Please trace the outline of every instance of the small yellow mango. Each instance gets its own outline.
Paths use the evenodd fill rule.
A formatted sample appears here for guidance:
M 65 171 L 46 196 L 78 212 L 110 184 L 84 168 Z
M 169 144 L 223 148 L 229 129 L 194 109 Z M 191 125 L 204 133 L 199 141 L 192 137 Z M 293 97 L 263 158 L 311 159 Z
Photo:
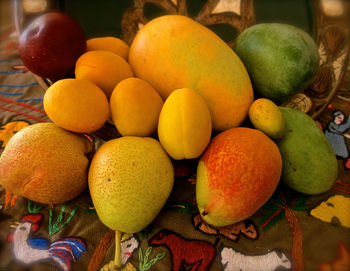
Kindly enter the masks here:
M 118 38 L 110 36 L 106 36 L 108 37 L 98 37 L 87 40 L 87 51 L 100 50 L 104 50 L 109 51 L 116 54 L 120 56 L 126 60 L 128 59 L 129 50 L 129 46 L 122 40 Z
M 176 160 L 197 158 L 202 154 L 209 143 L 211 137 L 212 127 L 212 122 L 210 112 L 203 98 L 196 92 L 188 88 L 176 89 L 169 95 L 164 104 L 159 117 L 158 128 L 158 134 L 160 142 L 163 147 L 172 158 Z
M 251 105 L 249 111 L 249 118 L 254 127 L 259 130 L 263 132 L 273 139 L 277 139 L 282 137 L 285 132 L 285 124 L 282 113 L 276 104 L 270 100 L 265 98 L 261 98 L 254 101 Z

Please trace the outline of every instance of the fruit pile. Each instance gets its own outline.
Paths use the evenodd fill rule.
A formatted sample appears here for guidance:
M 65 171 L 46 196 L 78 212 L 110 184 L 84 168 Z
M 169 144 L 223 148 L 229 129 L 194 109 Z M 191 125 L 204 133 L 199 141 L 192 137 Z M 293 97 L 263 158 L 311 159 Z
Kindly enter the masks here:
M 292 26 L 281 24 L 263 24 L 252 26 L 238 36 L 234 50 L 207 28 L 184 16 L 168 15 L 154 19 L 139 30 L 130 47 L 117 37 L 103 37 L 86 40 L 79 25 L 65 14 L 49 13 L 40 17 L 27 27 L 20 39 L 20 55 L 25 65 L 34 73 L 55 81 L 44 94 L 44 109 L 53 123 L 31 125 L 15 134 L 7 145 L 0 159 L 0 184 L 11 192 L 41 203 L 54 204 L 65 202 L 75 198 L 88 186 L 97 214 L 103 223 L 116 231 L 116 241 L 120 243 L 120 232 L 131 233 L 141 231 L 157 216 L 171 193 L 174 181 L 173 160 L 198 159 L 196 187 L 196 200 L 199 212 L 206 222 L 215 226 L 227 226 L 245 219 L 257 211 L 272 195 L 281 180 L 297 191 L 311 195 L 325 192 L 332 187 L 337 177 L 337 161 L 331 147 L 323 133 L 307 114 L 279 105 L 309 85 L 317 72 L 319 58 L 316 45 L 308 34 Z M 88 135 L 101 128 L 110 117 L 122 137 L 107 141 L 95 152 Z M 115 264 L 120 265 L 117 252 Z

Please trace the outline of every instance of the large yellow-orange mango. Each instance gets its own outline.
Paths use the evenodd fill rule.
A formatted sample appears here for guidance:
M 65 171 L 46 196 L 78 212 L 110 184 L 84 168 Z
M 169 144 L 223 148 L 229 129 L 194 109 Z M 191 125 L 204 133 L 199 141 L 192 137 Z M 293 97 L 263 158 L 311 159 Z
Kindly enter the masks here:
M 152 20 L 139 30 L 131 45 L 129 53 L 129 62 L 136 76 L 149 82 L 160 94 L 164 101 L 173 90 L 181 88 L 191 88 L 200 94 L 207 104 L 211 114 L 214 130 L 220 131 L 239 126 L 248 114 L 249 107 L 253 100 L 253 89 L 247 71 L 239 58 L 230 47 L 213 32 L 204 26 L 187 17 L 179 15 L 165 15 Z

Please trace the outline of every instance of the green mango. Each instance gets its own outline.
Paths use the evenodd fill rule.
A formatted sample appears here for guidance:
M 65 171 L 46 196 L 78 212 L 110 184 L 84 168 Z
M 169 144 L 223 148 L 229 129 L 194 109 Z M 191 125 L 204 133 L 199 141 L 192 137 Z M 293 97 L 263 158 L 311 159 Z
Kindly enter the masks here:
M 238 36 L 235 43 L 234 50 L 243 62 L 250 76 L 255 94 L 261 97 L 267 98 L 278 104 L 280 104 L 286 101 L 295 94 L 305 89 L 314 79 L 319 67 L 319 55 L 317 46 L 311 36 L 302 30 L 292 25 L 277 23 L 261 23 L 249 27 Z
M 304 113 L 294 109 L 284 107 L 280 107 L 283 116 L 285 121 L 286 129 L 286 133 L 277 143 L 281 153 L 283 163 L 281 180 L 291 188 L 299 192 L 310 195 L 316 195 L 327 191 L 333 187 L 338 175 L 338 163 L 334 152 L 330 144 L 325 135 L 312 118 Z

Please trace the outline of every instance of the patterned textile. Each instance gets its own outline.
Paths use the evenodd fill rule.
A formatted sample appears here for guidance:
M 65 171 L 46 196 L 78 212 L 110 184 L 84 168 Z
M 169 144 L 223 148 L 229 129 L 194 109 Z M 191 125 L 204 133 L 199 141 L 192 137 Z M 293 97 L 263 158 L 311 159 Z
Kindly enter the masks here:
M 349 167 L 350 129 L 347 123 L 350 115 L 350 65 L 338 93 L 317 120 L 320 126 L 328 136 L 330 142 L 338 152 L 339 175 L 335 186 L 328 192 L 315 196 L 307 196 L 299 194 L 280 184 L 272 198 L 258 211 L 247 220 L 228 227 L 220 228 L 211 227 L 201 220 L 194 201 L 196 164 L 192 161 L 182 161 L 174 163 L 176 178 L 174 189 L 168 201 L 156 219 L 143 231 L 130 235 L 123 235 L 121 247 L 123 270 L 289 270 L 294 266 L 304 265 L 305 270 L 350 270 L 350 180 Z M 103 267 L 108 271 L 108 265 L 114 258 L 114 233 L 101 223 L 95 211 L 88 190 L 70 202 L 53 206 L 43 205 L 8 193 L 0 185 L 0 270 L 99 270 Z M 44 92 L 31 73 L 22 64 L 16 50 L 15 39 L 11 30 L 0 37 L 0 155 L 12 135 L 22 128 L 35 123 L 50 121 L 44 112 L 42 100 Z M 337 124 L 334 117 L 343 113 L 345 121 Z

